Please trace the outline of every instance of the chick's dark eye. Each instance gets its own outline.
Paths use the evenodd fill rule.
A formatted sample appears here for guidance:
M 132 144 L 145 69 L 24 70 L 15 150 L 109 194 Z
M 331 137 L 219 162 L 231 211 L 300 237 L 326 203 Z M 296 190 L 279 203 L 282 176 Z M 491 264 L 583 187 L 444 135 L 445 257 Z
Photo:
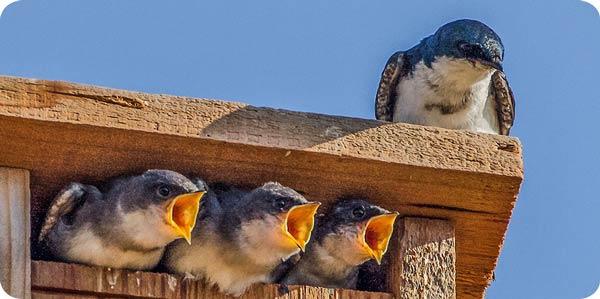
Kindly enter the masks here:
M 355 208 L 352 212 L 353 216 L 356 218 L 360 218 L 364 217 L 365 213 L 364 207 L 360 206 L 362 207 Z
M 281 199 L 274 201 L 273 206 L 278 209 L 283 209 L 286 205 L 286 201 L 282 199 Z
M 165 197 L 169 196 L 170 192 L 170 188 L 168 186 L 162 185 L 164 186 L 160 186 L 157 191 L 160 196 Z

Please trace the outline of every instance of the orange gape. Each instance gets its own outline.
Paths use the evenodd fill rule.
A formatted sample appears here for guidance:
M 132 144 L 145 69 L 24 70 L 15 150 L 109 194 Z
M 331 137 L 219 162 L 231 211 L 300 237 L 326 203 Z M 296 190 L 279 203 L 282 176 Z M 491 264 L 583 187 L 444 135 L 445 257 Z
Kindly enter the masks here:
M 383 257 L 387 250 L 390 238 L 393 232 L 394 224 L 395 220 L 399 213 L 391 213 L 389 214 L 380 215 L 372 217 L 368 220 L 362 232 L 359 236 L 360 240 L 359 241 L 363 246 L 369 255 L 376 260 L 379 265 Z
M 311 233 L 314 227 L 314 217 L 318 208 L 321 203 L 309 203 L 292 207 L 287 213 L 282 228 L 285 234 L 291 238 L 302 251 L 304 251 L 307 243 L 310 239 Z
M 191 244 L 191 233 L 195 225 L 197 215 L 199 211 L 200 201 L 205 192 L 193 192 L 195 193 L 182 194 L 172 199 L 168 205 L 166 214 L 167 222 L 174 229 L 178 236 L 185 238 L 187 242 Z

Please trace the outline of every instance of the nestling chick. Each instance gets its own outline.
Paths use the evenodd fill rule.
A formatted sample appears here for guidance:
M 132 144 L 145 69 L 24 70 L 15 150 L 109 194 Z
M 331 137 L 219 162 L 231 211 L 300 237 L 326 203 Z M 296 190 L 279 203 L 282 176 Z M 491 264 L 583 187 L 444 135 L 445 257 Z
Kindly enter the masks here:
M 195 225 L 199 204 L 204 192 L 187 178 L 176 172 L 165 170 L 149 170 L 140 175 L 117 178 L 109 184 L 107 189 L 104 193 L 94 186 L 77 183 L 72 183 L 65 187 L 54 199 L 48 212 L 38 240 L 49 249 L 50 253 L 61 260 L 92 265 L 140 270 L 151 269 L 158 264 L 167 244 L 179 238 L 184 238 L 187 242 L 191 242 L 191 232 Z
M 313 238 L 304 254 L 295 267 L 290 270 L 281 282 L 287 285 L 309 285 L 332 288 L 344 288 L 355 289 L 358 275 L 359 266 L 370 259 L 375 259 L 379 265 L 387 249 L 390 238 L 393 232 L 393 228 L 397 213 L 393 213 L 360 199 L 340 200 L 322 217 L 317 218 L 317 225 Z
M 284 260 L 304 249 L 309 239 L 314 223 L 314 216 L 320 204 L 308 202 L 305 198 L 293 190 L 276 183 L 270 182 L 249 192 L 233 188 L 219 192 L 210 192 L 205 203 L 208 207 L 202 211 L 198 218 L 199 226 L 193 231 L 194 243 L 190 246 L 182 242 L 175 242 L 167 248 L 164 264 L 170 272 L 192 275 L 206 279 L 210 283 L 217 285 L 221 291 L 237 296 L 241 295 L 251 284 L 261 282 L 271 282 L 270 273 Z

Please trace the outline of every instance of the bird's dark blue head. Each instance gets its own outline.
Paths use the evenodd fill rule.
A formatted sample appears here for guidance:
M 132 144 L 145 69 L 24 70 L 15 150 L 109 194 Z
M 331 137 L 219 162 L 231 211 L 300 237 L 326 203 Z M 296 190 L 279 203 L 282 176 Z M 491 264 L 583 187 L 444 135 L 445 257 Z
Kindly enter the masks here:
M 304 249 L 310 238 L 314 225 L 314 219 L 317 209 L 321 204 L 317 202 L 308 202 L 304 197 L 294 190 L 275 182 L 268 182 L 262 186 L 253 190 L 248 193 L 240 200 L 240 204 L 235 208 L 237 216 L 240 222 L 240 227 L 247 233 L 254 231 L 251 236 L 261 236 L 260 240 L 256 239 L 254 241 L 264 244 L 269 242 L 263 242 L 267 236 L 263 234 L 270 234 L 275 241 L 270 244 L 286 250 Z M 254 237 L 246 237 L 247 240 Z
M 112 181 L 107 185 L 106 198 L 119 201 L 121 207 L 125 212 L 129 212 L 147 208 L 154 205 L 161 205 L 170 201 L 179 195 L 196 193 L 207 190 L 202 190 L 185 176 L 177 172 L 168 170 L 153 169 L 146 171 L 140 175 L 130 176 L 123 176 Z
M 491 28 L 479 21 L 465 19 L 451 22 L 439 28 L 435 34 L 423 40 L 419 46 L 425 62 L 430 66 L 436 58 L 444 56 L 457 59 L 466 59 L 474 63 L 478 63 L 501 70 L 504 56 L 504 48 L 501 39 Z
M 149 223 L 156 224 L 161 229 L 154 229 L 149 233 L 157 236 L 156 240 L 160 240 L 168 243 L 181 236 L 191 243 L 191 232 L 195 226 L 197 213 L 199 212 L 200 202 L 205 192 L 182 174 L 168 170 L 152 169 L 138 175 L 118 178 L 109 184 L 110 188 L 105 195 L 106 200 L 118 202 L 116 206 L 121 216 L 125 234 L 134 235 L 133 242 L 141 242 L 146 235 L 137 233 L 137 227 L 146 225 L 152 227 Z M 135 225 L 135 229 L 130 228 Z
M 361 199 L 346 198 L 338 201 L 319 219 L 318 234 L 321 237 L 327 234 L 336 233 L 340 233 L 348 227 L 356 226 L 360 223 L 366 221 L 372 217 L 388 213 L 389 211 Z
M 387 250 L 388 244 L 392 234 L 394 222 L 398 214 L 390 212 L 380 207 L 361 199 L 341 199 L 332 206 L 331 209 L 318 220 L 318 226 L 316 234 L 316 241 L 324 246 L 329 246 L 330 249 L 343 250 L 348 257 L 355 256 L 353 260 L 359 264 L 373 257 L 379 263 Z
M 294 206 L 309 203 L 304 197 L 294 190 L 275 182 L 269 182 L 251 191 L 242 199 L 241 213 L 240 217 L 248 220 L 258 218 L 263 218 L 266 214 L 275 215 L 286 212 Z

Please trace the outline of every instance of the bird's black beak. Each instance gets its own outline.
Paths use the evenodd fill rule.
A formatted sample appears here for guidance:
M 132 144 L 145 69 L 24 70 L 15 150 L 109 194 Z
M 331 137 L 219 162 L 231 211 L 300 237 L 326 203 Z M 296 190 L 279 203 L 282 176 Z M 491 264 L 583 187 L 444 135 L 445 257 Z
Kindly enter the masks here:
M 194 192 L 192 193 L 182 194 L 170 200 L 167 205 L 166 218 L 167 223 L 172 227 L 177 235 L 184 238 L 191 245 L 191 233 L 195 225 L 198 212 L 199 212 L 200 202 L 205 192 Z
M 494 69 L 501 71 L 503 71 L 503 68 L 501 64 L 496 62 L 484 59 L 474 58 L 468 58 L 469 61 L 475 65 L 480 64 L 489 68 Z
M 458 46 L 463 54 L 465 58 L 475 65 L 479 64 L 495 69 L 502 71 L 502 66 L 501 64 L 502 60 L 500 57 L 486 49 L 480 44 L 473 44 L 465 42 L 461 42 Z
M 303 251 L 305 250 L 306 245 L 310 239 L 311 233 L 314 227 L 314 217 L 318 208 L 322 204 L 316 202 L 315 202 L 294 206 L 289 210 L 283 214 L 283 221 L 282 228 L 284 235 L 288 236 L 291 241 Z
M 389 241 L 392 235 L 394 226 L 395 220 L 399 213 L 389 213 L 372 217 L 363 224 L 362 232 L 359 236 L 358 242 L 364 249 L 371 258 L 375 259 L 378 264 L 381 264 L 381 261 L 388 248 Z
M 501 71 L 503 71 L 503 68 L 501 64 L 491 61 L 482 60 L 478 62 L 480 63 L 491 68 Z

